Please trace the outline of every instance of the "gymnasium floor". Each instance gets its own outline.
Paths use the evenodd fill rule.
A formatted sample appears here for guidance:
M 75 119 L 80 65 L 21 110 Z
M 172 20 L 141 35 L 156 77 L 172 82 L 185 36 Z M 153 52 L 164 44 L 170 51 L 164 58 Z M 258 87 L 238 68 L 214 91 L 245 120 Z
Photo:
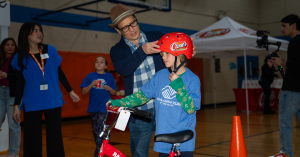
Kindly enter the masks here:
M 197 124 L 196 129 L 197 133 L 196 138 L 196 148 L 194 152 L 194 157 L 228 157 L 229 155 L 233 115 L 234 116 L 239 115 L 241 119 L 248 157 L 267 157 L 270 155 L 274 155 L 280 151 L 280 146 L 278 122 L 278 114 L 270 115 L 263 115 L 262 112 L 251 113 L 248 117 L 246 113 L 237 113 L 236 110 L 235 104 L 230 105 L 219 105 L 216 110 L 212 107 L 204 107 L 199 111 L 197 113 Z M 95 145 L 93 138 L 91 125 L 90 123 L 90 119 L 81 119 L 83 120 L 66 121 L 62 123 L 62 130 L 66 157 L 93 157 Z M 112 131 L 110 143 L 121 151 L 127 156 L 131 157 L 130 150 L 129 131 L 124 132 L 116 131 Z M 300 130 L 299 123 L 294 116 L 293 127 L 294 127 L 293 138 L 294 151 L 295 157 L 300 156 Z M 43 150 L 44 148 L 43 156 L 46 157 L 45 129 L 43 126 Z M 153 139 L 151 142 L 149 157 L 156 157 L 159 155 L 152 150 L 153 144 Z M 21 146 L 20 157 L 22 157 L 22 144 Z M 6 157 L 3 154 L 1 157 Z

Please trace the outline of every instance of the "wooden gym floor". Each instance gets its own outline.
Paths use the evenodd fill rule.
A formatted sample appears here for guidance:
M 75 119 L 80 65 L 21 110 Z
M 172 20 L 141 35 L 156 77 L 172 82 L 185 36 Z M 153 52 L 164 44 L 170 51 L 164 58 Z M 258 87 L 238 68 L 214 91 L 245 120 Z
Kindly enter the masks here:
M 248 157 L 267 157 L 270 155 L 274 155 L 280 151 L 280 146 L 278 122 L 278 114 L 270 115 L 265 115 L 261 112 L 251 113 L 248 117 L 246 113 L 236 111 L 235 103 L 231 105 L 219 105 L 216 110 L 212 107 L 202 107 L 200 111 L 197 112 L 196 141 L 196 148 L 194 152 L 194 157 L 229 157 L 232 123 L 233 116 L 240 116 L 241 118 L 242 125 Z M 93 137 L 91 123 L 90 119 L 85 119 L 62 122 L 62 131 L 66 157 L 93 157 L 95 147 L 95 143 Z M 121 151 L 127 156 L 131 157 L 130 148 L 129 131 L 122 132 L 120 131 L 112 131 L 110 143 L 115 147 Z M 293 133 L 294 157 L 300 156 L 300 126 L 295 116 L 292 125 L 294 129 Z M 45 128 L 43 125 L 43 156 L 46 156 L 46 147 Z M 153 151 L 153 141 L 152 139 L 150 147 L 149 157 L 158 157 L 158 153 Z M 22 157 L 23 148 L 21 143 L 20 157 Z

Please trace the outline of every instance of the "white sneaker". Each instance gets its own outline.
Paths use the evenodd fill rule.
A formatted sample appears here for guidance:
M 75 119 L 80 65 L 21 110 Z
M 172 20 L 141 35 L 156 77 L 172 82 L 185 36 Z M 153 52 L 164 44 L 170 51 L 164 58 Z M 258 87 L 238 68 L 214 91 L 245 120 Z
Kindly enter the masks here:
M 268 156 L 271 157 L 291 157 L 286 155 L 281 151 L 277 154 L 272 156 Z

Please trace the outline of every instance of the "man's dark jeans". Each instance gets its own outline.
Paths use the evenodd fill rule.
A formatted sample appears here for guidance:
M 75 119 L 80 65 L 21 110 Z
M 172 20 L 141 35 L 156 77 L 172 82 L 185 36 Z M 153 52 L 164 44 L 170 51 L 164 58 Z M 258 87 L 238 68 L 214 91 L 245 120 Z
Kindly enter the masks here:
M 151 113 L 151 118 L 149 119 L 141 117 L 139 118 L 135 118 L 135 120 L 133 121 L 129 121 L 128 125 L 130 132 L 130 144 L 131 152 L 133 157 L 147 157 L 149 153 L 149 147 L 153 132 L 155 131 L 155 110 L 156 109 L 152 108 L 150 109 L 144 110 Z

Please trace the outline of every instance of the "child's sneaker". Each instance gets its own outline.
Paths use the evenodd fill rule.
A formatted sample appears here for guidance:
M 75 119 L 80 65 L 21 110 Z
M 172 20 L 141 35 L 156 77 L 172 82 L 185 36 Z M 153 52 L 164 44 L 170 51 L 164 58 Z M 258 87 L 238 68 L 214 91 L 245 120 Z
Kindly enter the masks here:
M 285 155 L 281 150 L 278 154 L 270 156 L 268 157 L 292 157 L 290 156 Z

